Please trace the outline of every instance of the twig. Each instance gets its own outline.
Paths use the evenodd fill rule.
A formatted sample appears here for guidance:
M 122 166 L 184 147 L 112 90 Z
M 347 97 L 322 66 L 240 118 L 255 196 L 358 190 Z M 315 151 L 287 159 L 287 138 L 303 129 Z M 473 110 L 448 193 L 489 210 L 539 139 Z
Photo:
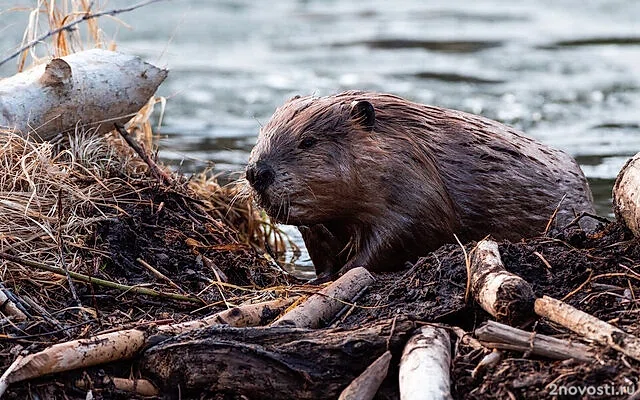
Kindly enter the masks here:
M 131 286 L 117 283 L 101 279 L 70 271 L 69 275 L 76 280 L 98 285 L 126 292 L 130 292 L 157 297 L 162 297 L 171 299 L 196 303 L 202 303 L 202 300 L 193 297 L 178 294 L 161 292 L 156 290 L 135 286 Z M 55 273 L 64 276 L 65 272 L 62 268 L 50 266 L 45 264 L 27 260 L 2 252 L 0 252 L 0 259 L 2 259 L 26 266 Z
M 556 217 L 562 204 L 566 197 L 566 193 L 561 199 L 558 204 L 551 216 L 548 222 L 542 235 L 543 236 L 547 236 L 552 224 Z
M 467 253 L 465 248 L 462 244 L 458 237 L 454 233 L 454 237 L 461 248 L 464 256 L 465 261 L 465 265 L 467 273 L 467 279 L 464 299 L 465 303 L 467 303 L 469 296 L 471 288 L 471 266 L 470 259 Z
M 0 62 L 0 66 L 1 66 L 12 59 L 18 56 L 23 52 L 52 36 L 64 31 L 70 31 L 75 26 L 82 22 L 103 16 L 113 16 L 124 12 L 128 12 L 136 9 L 163 0 L 148 0 L 133 5 L 129 7 L 109 10 L 92 14 L 88 12 L 81 18 L 50 31 L 29 42 L 1 61 Z
M 160 279 L 163 280 L 176 289 L 184 294 L 187 294 L 187 292 L 169 278 L 163 274 L 158 270 L 145 261 L 141 258 L 137 258 L 137 261 L 146 268 L 155 276 Z
M 12 372 L 20 363 L 24 357 L 23 355 L 19 355 L 14 361 L 7 369 L 0 378 L 0 397 L 1 399 L 3 395 L 7 389 L 9 384 L 8 379 L 8 378 Z
M 62 206 L 62 188 L 58 192 L 57 204 L 58 224 L 57 237 L 60 262 L 64 271 L 69 287 L 72 296 L 74 300 L 77 307 L 79 308 L 78 313 L 83 315 L 86 321 L 87 318 L 82 311 L 83 306 L 77 294 L 76 288 L 70 275 L 65 261 L 63 247 L 64 246 L 62 236 L 63 213 Z
M 123 125 L 119 124 L 114 124 L 116 129 L 129 145 L 129 146 L 133 148 L 143 161 L 148 165 L 153 176 L 157 179 L 162 183 L 168 185 L 173 185 L 173 179 L 165 172 L 161 170 L 155 162 L 151 159 L 147 153 L 129 134 L 126 130 Z

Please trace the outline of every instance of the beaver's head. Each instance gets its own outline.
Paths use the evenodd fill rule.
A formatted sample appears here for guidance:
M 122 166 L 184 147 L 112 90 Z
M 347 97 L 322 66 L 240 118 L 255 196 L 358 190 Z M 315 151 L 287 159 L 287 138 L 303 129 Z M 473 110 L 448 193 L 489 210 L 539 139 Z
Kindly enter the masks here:
M 246 179 L 251 186 L 255 198 L 271 217 L 278 221 L 298 225 L 308 225 L 336 219 L 353 217 L 366 194 L 365 186 L 371 177 L 364 176 L 362 162 L 366 163 L 370 149 L 375 152 L 374 128 L 376 124 L 375 109 L 369 101 L 357 97 L 353 92 L 351 96 L 311 97 L 295 97 L 276 110 L 269 122 L 261 129 L 257 143 L 251 153 L 246 172 Z

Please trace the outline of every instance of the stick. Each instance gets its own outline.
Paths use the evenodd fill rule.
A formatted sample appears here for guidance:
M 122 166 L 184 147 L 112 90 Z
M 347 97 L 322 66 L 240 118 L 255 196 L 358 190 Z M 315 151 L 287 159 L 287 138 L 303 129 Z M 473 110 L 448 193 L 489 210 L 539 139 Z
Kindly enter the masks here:
M 147 397 L 155 396 L 159 396 L 160 394 L 159 390 L 149 381 L 145 379 L 129 379 L 107 376 L 105 376 L 102 381 L 102 385 L 107 386 L 112 385 L 115 389 L 128 392 Z M 86 390 L 90 390 L 92 388 L 87 383 L 85 379 L 80 379 L 75 382 L 76 387 Z
M 342 276 L 331 284 L 318 292 L 274 322 L 271 326 L 294 326 L 302 328 L 316 328 L 326 324 L 349 302 L 365 288 L 374 282 L 374 278 L 365 268 L 359 267 L 348 271 Z
M 481 377 L 486 373 L 488 369 L 495 367 L 502 359 L 502 352 L 496 349 L 495 348 L 492 352 L 483 357 L 474 370 L 472 371 L 471 376 L 473 379 L 477 379 Z
M 575 343 L 540 334 L 533 332 L 529 332 L 493 321 L 487 321 L 486 324 L 475 330 L 476 337 L 487 347 L 529 353 L 549 358 L 562 360 L 572 358 L 582 361 L 592 361 L 594 356 L 589 347 L 580 343 Z
M 178 294 L 161 292 L 151 289 L 135 286 L 124 285 L 74 272 L 69 271 L 69 276 L 76 280 L 126 292 L 130 292 L 157 297 L 167 298 L 177 300 L 198 303 L 203 303 L 200 299 Z M 65 276 L 65 272 L 62 268 L 50 266 L 45 264 L 27 260 L 2 252 L 0 252 L 0 259 L 4 259 L 18 264 L 50 272 Z
M 428 325 L 422 327 L 419 333 L 412 337 L 405 346 L 400 363 L 399 379 L 400 395 L 400 400 L 422 400 L 451 399 L 450 386 L 450 364 L 451 360 L 449 335 L 445 329 Z
M 640 187 L 640 153 L 637 154 L 625 164 L 616 179 L 613 189 L 613 204 L 616 217 L 626 225 L 633 233 L 635 237 L 640 237 L 640 190 L 637 189 Z
M 140 157 L 149 167 L 150 171 L 154 177 L 162 183 L 168 185 L 173 185 L 173 179 L 154 162 L 149 156 L 143 147 L 139 144 L 129 134 L 126 130 L 122 124 L 114 124 L 116 129 L 129 145 L 129 146 L 133 148 Z
M 208 326 L 224 324 L 236 327 L 259 326 L 267 323 L 293 303 L 299 297 L 295 296 L 285 299 L 282 298 L 278 299 L 254 304 L 250 304 L 232 308 L 197 320 L 174 324 L 157 326 L 157 330 L 162 333 L 174 335 L 197 329 L 203 328 Z
M 568 304 L 550 297 L 545 296 L 536 300 L 535 305 L 535 313 L 565 327 L 587 338 L 611 347 L 636 360 L 640 361 L 640 339 L 633 335 L 627 333 L 616 327 L 589 314 L 579 310 L 573 307 Z
M 386 377 L 392 356 L 391 351 L 387 351 L 377 359 L 359 376 L 352 381 L 342 392 L 339 397 L 339 400 L 372 400 L 376 394 L 380 386 Z
M 507 271 L 502 263 L 497 243 L 492 240 L 481 240 L 473 251 L 470 270 L 471 274 L 471 293 L 482 308 L 497 319 L 514 325 L 527 320 L 533 315 L 533 307 L 535 296 L 529 283 L 520 277 Z
M 7 316 L 12 316 L 15 321 L 23 321 L 27 319 L 27 316 L 18 308 L 14 302 L 10 300 L 3 290 L 0 289 L 0 311 Z
M 27 356 L 10 371 L 4 373 L 5 380 L 0 382 L 0 389 L 3 382 L 5 385 L 54 373 L 126 359 L 134 356 L 150 343 L 150 336 L 143 331 L 136 328 L 107 333 L 86 339 L 75 340 L 53 345 L 39 352 Z M 216 324 L 225 324 L 237 327 L 262 324 L 271 319 L 293 302 L 295 298 L 281 299 L 238 307 L 215 314 L 202 320 L 158 327 L 158 331 L 167 334 L 176 334 Z
M 70 31 L 75 26 L 85 21 L 103 16 L 111 16 L 126 12 L 128 12 L 136 9 L 163 0 L 148 0 L 133 5 L 127 8 L 113 9 L 93 14 L 87 13 L 81 18 L 48 32 L 29 42 L 1 61 L 0 62 L 0 66 L 1 66 L 12 59 L 18 56 L 23 52 L 52 36 L 64 31 Z

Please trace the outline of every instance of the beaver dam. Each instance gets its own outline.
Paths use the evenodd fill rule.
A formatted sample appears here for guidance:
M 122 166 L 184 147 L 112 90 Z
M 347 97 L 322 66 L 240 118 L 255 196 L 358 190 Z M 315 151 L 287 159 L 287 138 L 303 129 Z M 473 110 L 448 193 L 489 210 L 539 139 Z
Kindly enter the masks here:
M 582 213 L 558 232 L 514 243 L 491 240 L 444 246 L 397 272 L 376 275 L 356 267 L 336 280 L 320 286 L 306 284 L 281 268 L 276 259 L 288 240 L 254 207 L 240 184 L 221 186 L 206 173 L 186 177 L 158 163 L 148 118 L 156 99 L 150 98 L 167 73 L 136 58 L 103 49 L 68 54 L 73 32 L 67 32 L 62 17 L 56 27 L 57 56 L 22 74 L 0 81 L 0 125 L 10 127 L 0 134 L 0 395 L 10 399 L 110 399 L 149 398 L 211 399 L 425 399 L 640 398 L 640 246 L 640 200 L 638 195 L 640 156 L 635 157 L 622 169 L 614 189 L 615 222 L 596 217 L 597 229 L 587 233 L 580 228 L 580 219 L 593 217 Z M 34 105 L 26 114 L 21 104 Z

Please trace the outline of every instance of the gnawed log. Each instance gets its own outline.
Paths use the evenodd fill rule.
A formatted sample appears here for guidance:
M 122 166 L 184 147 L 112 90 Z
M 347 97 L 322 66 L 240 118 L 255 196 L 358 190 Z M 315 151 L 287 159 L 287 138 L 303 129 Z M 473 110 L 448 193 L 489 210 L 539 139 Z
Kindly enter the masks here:
M 401 400 L 411 400 L 422 399 L 426 400 L 451 399 L 450 384 L 451 345 L 448 332 L 442 328 L 428 325 L 422 327 L 419 333 L 412 337 L 405 346 L 400 364 L 399 380 Z
M 611 347 L 636 360 L 640 361 L 640 339 L 633 335 L 629 334 L 614 326 L 591 315 L 575 308 L 570 305 L 559 300 L 545 296 L 536 300 L 535 305 L 535 310 L 537 314 L 548 319 L 589 339 Z
M 640 237 L 640 153 L 638 153 L 625 164 L 619 173 L 616 180 L 612 191 L 614 212 L 618 220 L 622 221 L 633 233 L 636 237 Z
M 72 131 L 78 127 L 86 129 L 95 127 L 99 133 L 111 131 L 115 122 L 125 123 L 145 105 L 154 94 L 159 85 L 167 77 L 167 72 L 143 61 L 138 57 L 100 49 L 91 49 L 51 60 L 47 65 L 42 64 L 8 78 L 0 80 L 0 128 L 13 129 L 25 135 L 31 135 L 47 141 L 60 133 Z
M 0 382 L 0 388 L 5 387 L 9 384 L 50 374 L 126 359 L 138 354 L 144 347 L 157 340 L 160 336 L 150 336 L 144 331 L 137 329 L 129 329 L 105 334 L 86 339 L 75 340 L 54 345 L 39 352 L 23 357 Z M 295 298 L 279 299 L 260 303 L 244 305 L 217 313 L 199 320 L 156 327 L 162 335 L 181 333 L 216 324 L 227 324 L 233 326 L 242 326 L 262 324 L 266 324 L 274 318 L 293 302 Z
M 505 322 L 513 325 L 525 321 L 533 316 L 533 308 L 535 296 L 529 283 L 520 277 L 507 271 L 502 263 L 497 243 L 492 240 L 481 240 L 473 251 L 470 268 L 471 280 L 471 291 L 475 300 L 479 303 L 482 308 L 501 322 Z
M 327 324 L 336 314 L 374 281 L 373 277 L 365 268 L 359 267 L 350 270 L 334 282 L 325 288 L 321 290 L 274 322 L 271 326 L 293 326 L 303 328 L 315 328 Z
M 8 384 L 49 374 L 61 372 L 130 358 L 143 348 L 146 341 L 146 332 L 134 329 L 114 332 L 96 336 L 88 339 L 82 339 L 56 344 L 40 352 L 23 357 L 7 377 L 6 381 Z
M 377 359 L 359 376 L 352 381 L 342 392 L 339 397 L 339 400 L 369 400 L 373 399 L 382 383 L 386 377 L 392 356 L 390 351 L 387 351 Z
M 203 329 L 168 340 L 147 350 L 143 355 L 141 363 L 146 376 L 154 377 L 155 383 L 163 383 L 163 393 L 177 393 L 178 387 L 183 396 L 193 393 L 216 392 L 228 391 L 251 398 L 298 399 L 335 399 L 347 385 L 388 349 L 394 354 L 399 354 L 404 342 L 415 326 L 411 321 L 398 318 L 394 324 L 392 319 L 375 322 L 353 330 L 327 328 L 312 330 L 282 326 L 278 327 L 237 328 L 218 326 Z
M 582 361 L 590 361 L 595 358 L 589 347 L 580 343 L 574 343 L 567 341 L 544 335 L 526 331 L 492 321 L 487 321 L 486 324 L 475 330 L 475 334 L 482 343 L 486 346 L 505 350 L 516 351 L 520 351 L 524 353 L 529 353 L 553 359 L 566 359 L 573 358 Z

